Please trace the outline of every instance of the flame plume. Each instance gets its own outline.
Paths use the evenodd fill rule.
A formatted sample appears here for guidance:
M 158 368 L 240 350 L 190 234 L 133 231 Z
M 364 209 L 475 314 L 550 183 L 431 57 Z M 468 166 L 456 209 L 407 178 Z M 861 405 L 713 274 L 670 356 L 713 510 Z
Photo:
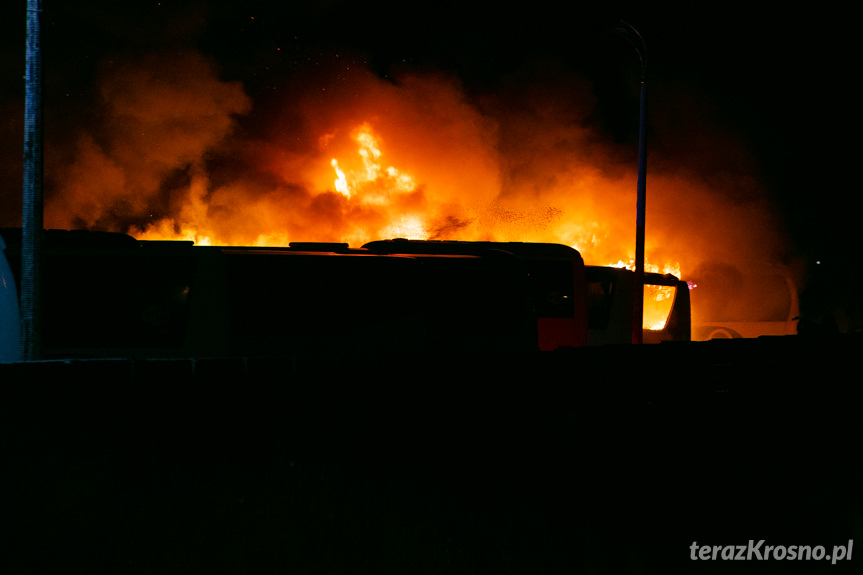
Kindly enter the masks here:
M 213 62 L 190 51 L 168 59 L 152 56 L 105 65 L 98 87 L 100 113 L 71 140 L 72 146 L 46 160 L 46 226 L 127 231 L 140 238 L 192 239 L 198 243 L 230 245 L 285 245 L 291 241 L 337 241 L 357 246 L 370 240 L 392 238 L 554 242 L 575 246 L 589 263 L 627 262 L 634 257 L 635 168 L 631 146 L 618 144 L 604 135 L 596 123 L 591 85 L 551 65 L 528 68 L 503 80 L 495 92 L 468 94 L 457 80 L 444 74 L 401 75 L 387 82 L 358 65 L 298 75 L 284 86 L 285 99 L 256 108 L 238 83 L 222 81 Z M 696 280 L 699 268 L 711 263 L 775 257 L 783 245 L 769 204 L 741 141 L 697 114 L 697 105 L 672 106 L 668 109 L 696 111 L 685 119 L 691 132 L 680 132 L 681 120 L 656 111 L 657 133 L 673 135 L 679 140 L 654 142 L 647 212 L 647 260 L 662 263 L 662 271 Z

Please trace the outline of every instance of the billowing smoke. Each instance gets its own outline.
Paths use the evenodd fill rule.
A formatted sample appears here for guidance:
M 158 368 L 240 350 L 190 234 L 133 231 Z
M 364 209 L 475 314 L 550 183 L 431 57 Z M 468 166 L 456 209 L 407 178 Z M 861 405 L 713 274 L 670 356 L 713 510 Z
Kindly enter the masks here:
M 605 134 L 596 113 L 591 84 L 552 64 L 528 67 L 505 78 L 492 90 L 468 91 L 454 76 L 443 73 L 404 73 L 384 80 L 361 64 L 339 60 L 308 73 L 298 72 L 254 105 L 241 84 L 220 80 L 218 66 L 195 51 L 106 62 L 98 78 L 99 111 L 74 139 L 74 150 L 58 155 L 48 171 L 52 192 L 45 202 L 48 226 L 117 230 L 145 238 L 188 238 L 202 243 L 283 245 L 290 241 L 342 241 L 357 246 L 366 241 L 389 237 L 440 239 L 561 242 L 578 248 L 588 263 L 609 264 L 634 258 L 636 150 L 632 142 L 619 143 Z M 698 279 L 739 260 L 775 261 L 784 246 L 766 194 L 742 139 L 712 121 L 710 110 L 696 100 L 674 97 L 652 105 L 647 191 L 647 260 L 661 267 L 679 264 L 684 279 Z
M 104 64 L 98 79 L 98 111 L 91 123 L 79 126 L 71 153 L 53 155 L 57 161 L 47 166 L 46 173 L 51 193 L 46 200 L 46 224 L 53 227 L 74 228 L 123 229 L 142 221 L 152 213 L 165 213 L 177 208 L 165 188 L 183 174 L 203 170 L 206 154 L 222 141 L 234 126 L 234 115 L 248 113 L 251 103 L 240 84 L 219 81 L 216 65 L 197 52 L 186 51 L 125 61 L 111 61 Z

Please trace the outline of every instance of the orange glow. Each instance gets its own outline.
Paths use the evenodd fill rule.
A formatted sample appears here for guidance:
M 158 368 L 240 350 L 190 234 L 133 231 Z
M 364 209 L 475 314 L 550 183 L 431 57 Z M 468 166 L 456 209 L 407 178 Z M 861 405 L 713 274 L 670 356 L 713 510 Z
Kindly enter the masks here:
M 679 279 L 681 279 L 681 272 L 679 262 L 667 262 L 661 267 L 658 265 L 646 261 L 644 265 L 644 271 L 650 273 L 657 273 L 673 275 Z M 626 262 L 619 260 L 613 264 L 608 264 L 609 267 L 625 268 L 635 272 L 635 262 L 633 259 Z
M 439 174 L 420 163 L 415 171 L 423 175 L 423 184 L 408 170 L 383 163 L 387 155 L 383 148 L 383 141 L 370 122 L 363 122 L 352 129 L 350 138 L 354 146 L 329 159 L 330 176 L 324 180 L 315 175 L 314 180 L 323 182 L 319 191 L 306 197 L 302 210 L 320 202 L 328 205 L 325 217 L 307 226 L 309 235 L 315 240 L 347 242 L 354 246 L 379 238 L 442 239 L 551 242 L 567 244 L 586 254 L 613 243 L 608 238 L 615 226 L 613 222 L 597 220 L 608 216 L 601 208 L 597 214 L 524 201 L 520 198 L 494 199 L 493 188 L 499 185 L 492 173 L 466 174 L 465 183 L 475 184 L 475 196 L 466 195 L 464 185 L 450 174 Z M 193 177 L 184 205 L 176 216 L 155 221 L 143 228 L 134 226 L 127 231 L 140 239 L 182 239 L 208 245 L 282 245 L 302 237 L 281 231 L 296 216 L 292 213 L 282 225 L 266 221 L 295 206 L 272 205 L 260 200 L 258 205 L 232 206 L 233 213 L 244 212 L 260 225 L 251 233 L 244 231 L 248 224 L 235 217 L 219 221 L 212 214 L 226 211 L 226 201 L 234 191 L 242 198 L 244 190 L 224 189 L 212 190 L 205 177 Z M 334 144 L 334 136 L 326 135 L 319 139 L 324 149 Z M 329 230 L 336 219 L 339 225 Z M 599 186 L 609 186 L 602 182 L 594 182 Z M 227 226 L 236 226 L 226 233 Z
M 94 90 L 100 112 L 46 159 L 45 227 L 120 231 L 144 239 L 183 239 L 211 245 L 286 245 L 291 241 L 348 242 L 353 248 L 373 240 L 400 237 L 437 240 L 473 240 L 562 243 L 578 249 L 587 264 L 627 263 L 634 257 L 636 168 L 631 142 L 614 141 L 597 126 L 592 86 L 562 70 L 539 68 L 516 73 L 492 93 L 468 93 L 454 77 L 441 74 L 395 74 L 385 80 L 359 64 L 347 70 L 339 62 L 294 79 L 284 99 L 253 103 L 239 83 L 222 81 L 214 64 L 201 54 L 191 52 L 121 61 L 103 67 Z M 740 141 L 697 115 L 687 120 L 654 116 L 656 133 L 675 146 L 653 147 L 648 187 L 646 269 L 707 285 L 704 281 L 715 262 L 734 262 L 740 258 L 768 260 L 782 247 L 773 213 Z M 662 108 L 688 110 L 698 104 Z M 674 132 L 686 123 L 686 134 Z
M 671 311 L 673 307 L 677 288 L 674 286 L 663 286 L 648 284 L 644 285 L 643 313 L 643 328 L 651 330 L 660 330 L 664 329 L 670 316 Z
M 676 294 L 676 287 L 645 284 L 643 300 L 643 328 L 656 331 L 664 329 L 670 316 Z M 644 272 L 670 274 L 680 279 L 681 273 L 679 262 L 667 262 L 662 267 L 645 261 Z M 614 264 L 610 264 L 610 267 L 626 268 L 635 271 L 635 263 L 633 259 L 626 262 L 619 260 Z

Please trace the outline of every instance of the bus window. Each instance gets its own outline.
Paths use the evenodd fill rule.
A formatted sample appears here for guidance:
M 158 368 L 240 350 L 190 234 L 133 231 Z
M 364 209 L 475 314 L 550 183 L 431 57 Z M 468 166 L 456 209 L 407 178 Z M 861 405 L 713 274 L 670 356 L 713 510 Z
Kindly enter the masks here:
M 531 284 L 537 317 L 573 318 L 574 314 L 574 281 L 572 263 L 566 260 L 548 260 L 534 259 L 529 262 Z
M 664 329 L 666 326 L 675 302 L 677 286 L 646 284 L 644 285 L 643 308 L 643 328 L 648 330 L 657 331 Z
M 611 275 L 603 278 L 595 277 L 589 279 L 586 286 L 587 290 L 588 316 L 588 328 L 601 330 L 607 328 L 613 307 L 614 301 L 616 283 Z

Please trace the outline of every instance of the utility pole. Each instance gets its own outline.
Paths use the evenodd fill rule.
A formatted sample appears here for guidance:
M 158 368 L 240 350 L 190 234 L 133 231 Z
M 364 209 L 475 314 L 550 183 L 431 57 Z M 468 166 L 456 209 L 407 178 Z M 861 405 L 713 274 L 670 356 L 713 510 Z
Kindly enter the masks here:
M 39 359 L 41 354 L 41 312 L 40 308 L 41 292 L 41 244 L 43 228 L 43 137 L 41 42 L 40 20 L 41 16 L 41 0 L 27 0 L 26 70 L 25 78 L 24 165 L 22 226 L 21 302 L 22 360 L 31 361 Z
M 630 24 L 621 20 L 621 26 L 613 30 L 622 36 L 635 48 L 640 60 L 641 71 L 640 92 L 640 108 L 638 154 L 638 168 L 636 214 L 636 236 L 635 269 L 632 322 L 632 344 L 643 344 L 643 307 L 644 285 L 645 234 L 646 174 L 646 83 L 647 55 L 646 45 L 640 33 Z

